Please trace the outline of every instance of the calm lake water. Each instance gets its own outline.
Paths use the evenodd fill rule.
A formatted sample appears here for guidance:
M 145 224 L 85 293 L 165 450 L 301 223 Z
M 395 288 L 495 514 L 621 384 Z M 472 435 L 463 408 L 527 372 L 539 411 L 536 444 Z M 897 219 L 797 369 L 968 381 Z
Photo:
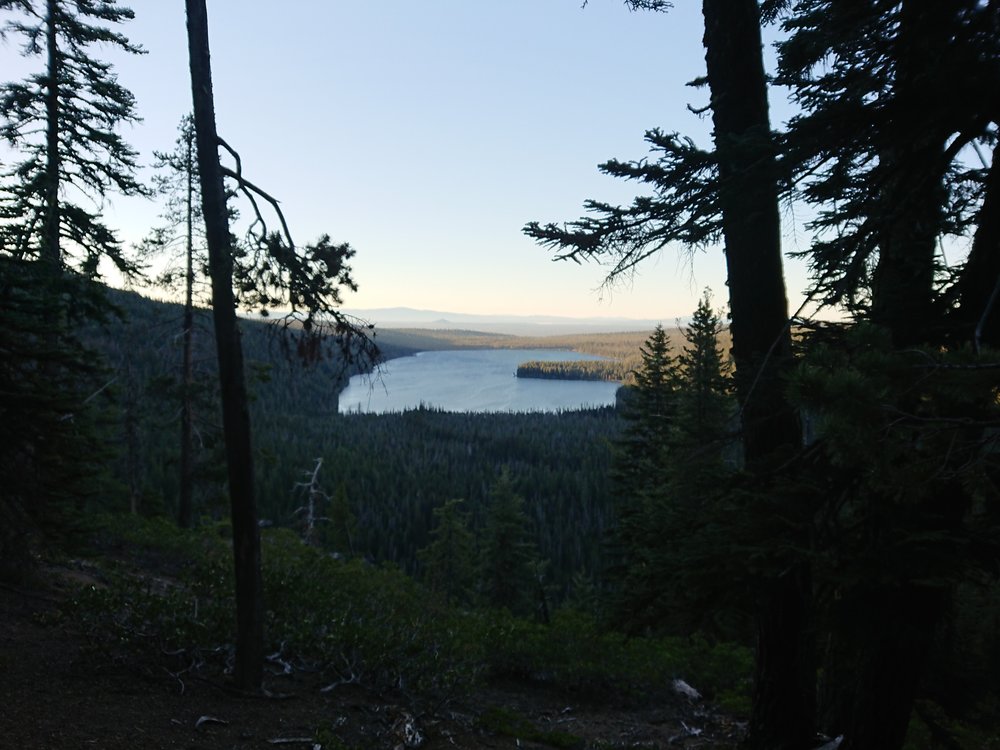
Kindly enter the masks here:
M 339 412 L 366 412 L 381 413 L 414 409 L 423 406 L 458 412 L 556 411 L 613 405 L 618 384 L 613 382 L 553 380 L 514 377 L 518 364 L 532 360 L 557 361 L 601 359 L 594 356 L 561 350 L 523 350 L 486 349 L 482 350 L 433 351 L 387 361 L 380 381 L 356 375 L 339 395 Z

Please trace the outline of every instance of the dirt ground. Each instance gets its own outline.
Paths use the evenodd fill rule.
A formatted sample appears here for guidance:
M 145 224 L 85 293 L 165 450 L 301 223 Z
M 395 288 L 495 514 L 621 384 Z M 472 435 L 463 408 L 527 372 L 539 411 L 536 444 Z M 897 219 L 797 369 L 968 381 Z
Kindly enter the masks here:
M 316 676 L 306 674 L 270 675 L 265 683 L 272 697 L 238 695 L 229 688 L 224 674 L 210 668 L 176 677 L 161 668 L 99 663 L 83 636 L 61 614 L 61 603 L 86 581 L 69 567 L 46 576 L 46 586 L 22 587 L 0 586 L 0 750 L 216 750 L 257 750 L 281 748 L 316 750 L 392 750 L 414 748 L 574 748 L 586 750 L 735 747 L 742 728 L 699 702 L 666 693 L 661 700 L 640 706 L 612 695 L 597 699 L 560 693 L 531 684 L 490 685 L 470 695 L 436 705 L 400 695 L 376 694 L 353 684 L 322 693 Z

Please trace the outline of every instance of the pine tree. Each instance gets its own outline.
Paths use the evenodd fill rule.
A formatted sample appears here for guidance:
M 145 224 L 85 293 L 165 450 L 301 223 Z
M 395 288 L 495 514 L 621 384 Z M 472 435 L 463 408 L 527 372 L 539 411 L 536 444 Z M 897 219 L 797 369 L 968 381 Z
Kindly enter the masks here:
M 675 358 L 671 353 L 669 338 L 661 324 L 657 326 L 640 349 L 641 366 L 633 372 L 634 385 L 623 387 L 622 414 L 625 424 L 621 437 L 614 446 L 612 472 L 617 520 L 609 541 L 609 573 L 621 583 L 621 596 L 616 605 L 618 619 L 629 628 L 639 627 L 638 613 L 648 609 L 651 601 L 658 596 L 656 582 L 650 590 L 646 554 L 648 540 L 650 495 L 667 482 L 669 448 L 674 427 L 678 381 Z
M 626 425 L 621 439 L 616 447 L 615 476 L 617 491 L 620 495 L 634 494 L 651 485 L 657 484 L 676 415 L 676 398 L 679 385 L 675 359 L 668 336 L 661 325 L 657 325 L 652 334 L 640 348 L 641 366 L 632 373 L 635 384 L 624 387 L 622 394 L 622 412 Z
M 468 604 L 472 593 L 475 574 L 475 539 L 469 527 L 469 515 L 460 509 L 464 501 L 460 499 L 453 499 L 434 509 L 433 514 L 438 523 L 431 532 L 431 543 L 417 553 L 423 569 L 423 579 L 430 588 L 444 596 L 448 604 Z
M 50 541 L 58 541 L 69 531 L 68 515 L 106 488 L 99 484 L 108 441 L 95 415 L 108 382 L 98 360 L 80 344 L 78 333 L 53 311 L 53 302 L 80 290 L 73 278 L 53 277 L 43 263 L 0 257 L 0 373 L 0 476 L 0 574 L 24 575 L 31 567 L 30 550 L 39 535 Z
M 716 449 L 716 457 L 721 447 L 720 441 L 724 438 L 731 410 L 730 394 L 731 386 L 727 374 L 719 337 L 722 332 L 722 323 L 711 307 L 711 292 L 706 290 L 694 313 L 690 324 L 683 332 L 686 343 L 677 359 L 678 389 L 676 426 L 681 435 L 676 440 L 704 454 L 711 446 Z
M 322 359 L 326 346 L 336 347 L 345 366 L 360 361 L 363 366 L 377 360 L 379 351 L 358 321 L 340 312 L 341 288 L 356 290 L 349 263 L 355 252 L 347 243 L 334 244 L 325 234 L 315 244 L 297 247 L 275 199 L 245 177 L 238 154 L 219 136 L 215 115 L 207 5 L 206 0 L 186 0 L 187 33 L 195 134 L 212 293 L 212 302 L 233 537 L 237 618 L 235 679 L 240 688 L 259 691 L 263 677 L 263 610 L 259 535 L 252 441 L 243 352 L 236 304 L 252 305 L 263 315 L 277 308 L 285 309 L 285 330 L 304 362 L 314 364 Z M 234 180 L 236 193 L 247 196 L 257 219 L 248 235 L 249 247 L 237 254 L 232 235 L 225 178 Z M 257 200 L 265 200 L 277 213 L 283 232 L 269 232 Z M 235 157 L 237 170 L 222 167 L 220 147 Z
M 800 195 L 816 209 L 815 238 L 808 252 L 816 275 L 815 290 L 831 302 L 844 300 L 857 317 L 877 324 L 819 338 L 796 380 L 802 400 L 822 422 L 810 475 L 823 478 L 829 496 L 821 515 L 834 521 L 821 538 L 825 555 L 858 564 L 826 572 L 837 597 L 820 601 L 834 628 L 824 678 L 823 716 L 828 732 L 845 735 L 844 748 L 897 748 L 903 745 L 927 654 L 948 613 L 951 593 L 962 576 L 952 566 L 975 565 L 976 533 L 966 514 L 979 502 L 982 473 L 990 465 L 989 432 L 956 426 L 988 423 L 997 403 L 960 350 L 963 343 L 987 344 L 996 331 L 991 299 L 997 288 L 996 162 L 988 166 L 980 148 L 996 145 L 996 116 L 980 92 L 1000 86 L 995 61 L 1000 53 L 1000 9 L 995 3 L 906 1 L 851 4 L 810 0 L 798 3 L 784 23 L 791 35 L 780 47 L 779 80 L 791 87 L 803 110 L 786 135 L 787 163 Z M 956 271 L 944 267 L 940 244 L 950 235 L 973 238 L 969 260 Z
M 480 587 L 486 603 L 496 608 L 506 608 L 515 613 L 522 614 L 532 611 L 537 584 L 531 567 L 538 554 L 529 534 L 529 520 L 523 509 L 523 498 L 515 492 L 510 472 L 505 468 L 491 488 L 485 526 L 482 532 L 480 552 Z
M 629 272 L 644 260 L 674 242 L 691 248 L 723 240 L 727 267 L 735 392 L 739 404 L 740 426 L 747 477 L 764 476 L 799 445 L 801 437 L 797 419 L 786 396 L 784 382 L 793 365 L 791 337 L 782 262 L 780 222 L 778 144 L 771 129 L 761 35 L 761 7 L 756 0 L 703 0 L 705 60 L 713 129 L 713 151 L 700 150 L 691 140 L 656 129 L 645 134 L 657 158 L 626 163 L 611 161 L 601 167 L 607 174 L 646 183 L 654 194 L 637 198 L 626 208 L 588 200 L 588 216 L 567 225 L 529 223 L 523 231 L 556 251 L 556 258 L 601 260 L 610 263 L 609 282 Z M 812 589 L 807 562 L 799 552 L 808 540 L 809 528 L 799 521 L 782 529 L 788 543 L 768 546 L 782 552 L 772 558 L 774 570 L 759 576 L 754 585 L 758 592 L 758 643 L 748 747 L 796 748 L 810 743 L 815 727 L 813 643 L 810 619 Z M 625 0 L 629 6 L 666 10 L 670 3 L 652 0 Z M 762 486 L 757 490 L 764 499 L 773 494 Z
M 622 627 L 632 631 L 689 632 L 707 617 L 698 583 L 684 573 L 693 549 L 705 542 L 696 530 L 713 511 L 710 507 L 725 476 L 733 471 L 724 467 L 723 456 L 731 407 L 719 339 L 722 325 L 711 307 L 711 295 L 706 291 L 684 335 L 686 345 L 676 358 L 667 356 L 668 347 L 661 327 L 656 330 L 643 349 L 643 366 L 636 374 L 637 385 L 624 416 L 628 423 L 615 452 L 615 487 L 619 517 L 611 543 L 620 560 L 614 572 L 620 581 L 616 615 Z
M 167 266 L 158 282 L 168 288 L 174 287 L 179 278 L 184 297 L 184 303 L 181 327 L 182 347 L 179 379 L 181 408 L 179 466 L 180 473 L 177 521 L 182 528 L 189 527 L 192 521 L 196 459 L 194 441 L 195 419 L 195 377 L 194 354 L 195 325 L 194 306 L 197 295 L 197 284 L 207 265 L 207 255 L 203 246 L 204 231 L 200 213 L 200 189 L 196 155 L 193 117 L 187 115 L 180 121 L 178 137 L 173 152 L 156 152 L 153 166 L 157 171 L 154 181 L 156 193 L 166 201 L 161 218 L 165 223 L 154 229 L 141 245 L 142 257 L 169 255 Z
M 346 483 L 342 481 L 337 484 L 337 489 L 330 500 L 328 512 L 328 522 L 323 526 L 321 538 L 324 547 L 344 557 L 353 557 L 356 553 L 357 518 L 351 509 L 351 505 L 348 496 Z
M 3 443 L 21 447 L 8 453 L 0 475 L 4 504 L 16 522 L 11 528 L 27 534 L 17 517 L 30 516 L 36 525 L 58 526 L 54 500 L 72 498 L 77 508 L 92 491 L 102 458 L 101 439 L 90 416 L 97 394 L 104 393 L 104 385 L 92 381 L 100 367 L 82 345 L 70 319 L 89 316 L 99 320 L 107 311 L 100 289 L 87 281 L 98 274 L 100 259 L 108 258 L 126 273 L 136 270 L 113 233 L 102 221 L 98 210 L 87 210 L 85 200 L 99 207 L 110 191 L 135 195 L 145 192 L 135 178 L 135 153 L 116 132 L 118 126 L 136 121 L 132 93 L 118 84 L 110 65 L 91 56 L 92 47 L 105 44 L 134 54 L 142 51 L 109 26 L 129 20 L 133 12 L 112 2 L 86 3 L 61 0 L 0 0 L 0 11 L 11 14 L 0 35 L 21 37 L 24 56 L 39 59 L 41 70 L 20 81 L 0 84 L 0 136 L 7 144 L 12 160 L 0 174 L 0 250 L 4 262 L 0 277 L 5 330 L 16 337 L 17 346 L 3 347 L 5 364 L 4 404 L 0 405 L 0 421 L 18 436 Z
M 0 249 L 20 259 L 43 259 L 53 270 L 68 267 L 89 276 L 99 275 L 99 261 L 106 257 L 127 275 L 137 270 L 113 231 L 104 224 L 98 212 L 89 211 L 79 199 L 85 198 L 99 206 L 111 190 L 128 196 L 146 193 L 135 177 L 136 153 L 117 132 L 120 126 L 138 121 L 133 94 L 119 84 L 110 64 L 92 57 L 91 48 L 100 44 L 138 55 L 143 51 L 112 27 L 133 18 L 133 11 L 114 2 L 70 2 L 66 0 L 0 0 L 0 10 L 16 12 L 15 20 L 8 21 L 3 31 L 22 36 L 24 56 L 42 58 L 43 69 L 21 82 L 0 85 L 0 135 L 23 158 L 4 173 L 0 194 Z

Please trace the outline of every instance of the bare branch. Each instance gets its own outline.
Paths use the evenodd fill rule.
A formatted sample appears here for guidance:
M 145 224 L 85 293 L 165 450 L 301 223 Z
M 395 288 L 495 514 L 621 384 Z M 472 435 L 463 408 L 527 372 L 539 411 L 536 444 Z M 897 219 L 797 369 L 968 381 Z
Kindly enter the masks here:
M 265 224 L 252 194 L 255 194 L 265 200 L 271 205 L 278 217 L 282 227 L 285 240 L 291 248 L 296 247 L 293 240 L 284 215 L 280 208 L 278 200 L 253 183 L 243 177 L 237 172 L 225 167 L 220 167 L 223 175 L 236 180 L 241 190 L 251 201 L 254 206 L 256 215 L 262 225 Z

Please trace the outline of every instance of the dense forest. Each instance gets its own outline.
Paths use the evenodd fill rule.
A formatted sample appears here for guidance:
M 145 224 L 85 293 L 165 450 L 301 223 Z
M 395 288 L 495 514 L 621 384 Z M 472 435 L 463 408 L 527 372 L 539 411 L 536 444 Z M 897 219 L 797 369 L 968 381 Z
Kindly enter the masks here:
M 609 475 L 612 445 L 621 427 L 614 409 L 532 414 L 455 414 L 423 409 L 399 414 L 338 414 L 337 393 L 354 369 L 329 360 L 314 368 L 303 368 L 286 347 L 282 332 L 266 322 L 244 321 L 244 345 L 250 378 L 250 410 L 255 427 L 260 516 L 273 524 L 298 527 L 295 511 L 303 502 L 295 487 L 319 457 L 324 461 L 318 480 L 329 495 L 343 490 L 356 524 L 352 552 L 376 562 L 395 562 L 411 572 L 417 572 L 416 552 L 427 544 L 434 508 L 455 497 L 465 500 L 475 529 L 482 528 L 489 489 L 506 466 L 517 490 L 524 498 L 539 552 L 551 564 L 550 581 L 561 599 L 575 573 L 594 578 L 600 572 L 602 539 L 612 520 Z M 104 496 L 108 508 L 177 517 L 178 473 L 179 395 L 177 331 L 184 313 L 180 305 L 148 301 L 134 294 L 115 293 L 111 298 L 123 317 L 104 328 L 94 327 L 83 337 L 110 362 L 113 384 L 104 398 L 119 412 L 121 458 L 108 479 L 114 489 Z M 220 427 L 211 403 L 216 375 L 209 350 L 212 328 L 206 311 L 198 311 L 196 336 L 201 408 L 196 412 L 199 440 L 195 514 L 218 520 L 227 514 L 220 449 Z M 385 357 L 408 354 L 423 343 L 424 334 L 399 331 L 378 339 Z
M 53 565 L 90 556 L 101 578 L 67 596 L 52 624 L 84 635 L 106 662 L 182 682 L 187 673 L 211 674 L 242 697 L 266 695 L 270 667 L 379 692 L 422 696 L 436 707 L 487 682 L 509 680 L 637 702 L 672 690 L 695 701 L 682 675 L 700 678 L 709 698 L 740 719 L 745 750 L 994 747 L 1000 699 L 1000 466 L 997 374 L 1000 345 L 1000 179 L 995 91 L 1000 90 L 1000 3 L 704 0 L 704 113 L 713 125 L 709 144 L 657 127 L 646 132 L 649 155 L 599 167 L 647 192 L 625 206 L 589 199 L 577 221 L 529 221 L 522 231 L 561 260 L 600 263 L 612 285 L 670 246 L 723 249 L 729 294 L 723 313 L 706 290 L 688 324 L 676 330 L 535 341 L 469 331 L 380 332 L 343 312 L 356 249 L 327 235 L 298 244 L 277 199 L 243 174 L 243 158 L 217 133 L 206 1 L 185 0 L 192 100 L 172 152 L 157 155 L 158 180 L 145 186 L 123 131 L 138 119 L 136 101 L 97 53 L 142 54 L 120 29 L 134 14 L 115 2 L 0 0 L 4 37 L 19 38 L 35 72 L 0 87 L 0 418 L 0 581 L 6 591 L 51 602 Z M 452 414 L 423 409 L 388 415 L 338 415 L 336 393 L 348 377 L 420 348 L 564 346 L 609 358 L 597 365 L 628 381 L 615 408 L 547 414 Z M 164 204 L 163 220 L 137 248 L 122 242 L 102 211 L 111 193 L 156 198 Z M 790 220 L 811 273 L 806 303 L 790 312 L 783 263 Z M 103 271 L 112 267 L 132 284 L 166 284 L 183 304 L 156 303 L 106 286 Z M 787 123 L 772 124 L 769 100 L 781 91 L 795 108 Z M 169 251 L 176 261 L 160 279 L 148 278 L 147 259 Z M 542 745 L 587 746 L 583 738 L 535 733 Z M 526 363 L 523 374 L 570 376 L 551 363 Z M 661 0 L 624 0 L 632 10 L 670 11 Z M 505 734 L 519 742 L 535 730 L 507 722 Z M 775 39 L 773 60 L 764 56 L 764 31 Z
M 564 380 L 592 380 L 625 381 L 629 379 L 634 371 L 634 367 L 629 367 L 622 361 L 595 361 L 589 360 L 562 362 L 532 360 L 518 365 L 515 375 L 520 378 L 534 378 Z

